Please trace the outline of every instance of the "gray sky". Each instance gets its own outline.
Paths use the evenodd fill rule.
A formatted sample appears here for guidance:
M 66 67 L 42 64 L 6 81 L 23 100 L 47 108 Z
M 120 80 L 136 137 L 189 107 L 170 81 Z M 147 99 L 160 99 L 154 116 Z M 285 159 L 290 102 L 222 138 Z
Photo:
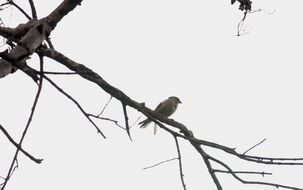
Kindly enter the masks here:
M 250 32 L 240 37 L 236 37 L 236 27 L 242 16 L 236 5 L 231 7 L 229 1 L 202 1 L 158 0 L 150 1 L 134 0 L 126 1 L 117 0 L 113 1 L 85 1 L 61 22 L 51 36 L 56 49 L 76 61 L 86 65 L 101 75 L 106 81 L 122 90 L 132 98 L 154 109 L 160 101 L 172 95 L 178 96 L 183 103 L 172 117 L 185 125 L 194 132 L 196 137 L 220 143 L 244 151 L 266 137 L 267 142 L 250 153 L 266 156 L 283 157 L 299 157 L 303 155 L 301 137 L 303 107 L 302 72 L 302 27 L 299 23 L 303 17 L 301 9 L 303 4 L 301 0 L 283 1 L 253 1 L 253 9 L 263 9 L 264 11 L 248 15 L 244 27 Z M 103 189 L 113 190 L 122 189 L 169 189 L 182 190 L 177 162 L 173 161 L 149 170 L 140 170 L 145 167 L 176 156 L 176 150 L 173 138 L 160 129 L 154 137 L 152 127 L 142 131 L 137 125 L 131 130 L 134 141 L 130 142 L 125 132 L 109 122 L 97 122 L 107 139 L 102 139 L 78 109 L 65 97 L 59 93 L 45 81 L 45 84 L 35 117 L 24 143 L 24 148 L 37 157 L 45 159 L 41 165 L 37 165 L 20 154 L 19 159 L 19 167 L 7 186 L 7 190 L 24 189 L 88 189 L 92 190 Z M 19 70 L 17 73 L 0 80 L 1 96 L 0 123 L 5 126 L 15 139 L 19 139 L 25 125 L 36 90 L 36 85 Z M 88 112 L 98 114 L 110 96 L 94 85 L 76 76 L 52 76 L 55 81 L 82 104 Z M 212 181 L 201 158 L 188 143 L 181 142 L 185 179 L 188 190 L 208 189 L 215 190 L 215 186 Z M 302 167 L 268 167 L 248 164 L 237 160 L 220 152 L 207 149 L 211 155 L 216 155 L 235 169 L 248 169 L 275 172 L 275 176 L 264 178 L 285 184 L 303 187 L 297 176 L 302 174 Z M 5 153 L 0 158 L 0 175 L 5 176 L 15 148 L 0 133 L 0 150 Z M 260 186 L 243 185 L 222 173 L 219 177 L 225 189 L 260 190 L 275 188 Z M 114 118 L 123 124 L 123 114 L 120 103 L 113 99 L 103 116 Z M 46 16 L 59 4 L 59 0 L 47 1 L 37 1 L 38 16 Z M 8 26 L 14 26 L 20 15 L 15 11 L 6 10 L 12 15 L 4 22 Z M 47 59 L 45 63 L 46 70 L 67 70 L 59 64 Z M 141 115 L 130 109 L 130 121 L 133 122 Z M 33 56 L 31 64 L 38 65 L 37 57 Z M 257 175 L 256 179 L 264 180 Z

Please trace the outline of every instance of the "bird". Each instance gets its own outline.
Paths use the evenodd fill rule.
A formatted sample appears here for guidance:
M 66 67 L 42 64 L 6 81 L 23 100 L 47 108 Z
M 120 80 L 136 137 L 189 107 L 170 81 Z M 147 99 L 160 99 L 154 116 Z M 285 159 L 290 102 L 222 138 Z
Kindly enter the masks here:
M 172 96 L 167 99 L 163 101 L 156 107 L 154 111 L 155 113 L 165 117 L 169 117 L 170 116 L 175 112 L 177 108 L 179 103 L 182 103 L 179 98 L 175 96 Z M 144 121 L 139 122 L 139 125 L 141 125 L 141 128 L 146 128 L 152 121 L 147 118 L 148 119 L 142 120 Z M 154 128 L 154 134 L 156 134 L 156 129 L 157 131 L 156 125 L 155 123 Z

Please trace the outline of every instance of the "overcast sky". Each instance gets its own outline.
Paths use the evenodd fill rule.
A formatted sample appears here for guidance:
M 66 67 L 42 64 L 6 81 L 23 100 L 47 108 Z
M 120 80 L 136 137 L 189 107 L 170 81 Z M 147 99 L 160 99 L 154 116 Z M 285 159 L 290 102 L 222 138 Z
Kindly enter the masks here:
M 106 81 L 122 90 L 136 101 L 143 102 L 152 109 L 161 101 L 172 95 L 179 97 L 183 103 L 172 117 L 192 130 L 196 137 L 234 147 L 241 152 L 265 138 L 267 142 L 250 153 L 262 156 L 287 157 L 302 157 L 303 93 L 302 38 L 303 28 L 301 24 L 303 0 L 279 1 L 272 0 L 262 1 L 253 0 L 253 9 L 264 10 L 253 14 L 248 14 L 244 26 L 248 34 L 237 37 L 237 24 L 242 19 L 243 13 L 237 10 L 238 5 L 231 6 L 229 0 L 220 1 L 142 0 L 113 0 L 111 1 L 85 1 L 59 23 L 51 37 L 56 49 L 72 59 L 89 67 L 102 76 Z M 80 112 L 77 107 L 45 81 L 44 87 L 34 120 L 24 142 L 24 148 L 37 157 L 45 159 L 39 166 L 20 154 L 19 168 L 14 174 L 7 187 L 8 190 L 26 189 L 69 189 L 78 190 L 82 189 L 97 190 L 139 189 L 150 190 L 159 189 L 182 190 L 176 160 L 148 170 L 141 170 L 145 167 L 177 156 L 173 138 L 161 129 L 154 137 L 152 127 L 144 130 L 135 125 L 132 129 L 133 142 L 130 142 L 125 132 L 110 122 L 96 121 L 108 139 L 103 139 Z M 37 87 L 26 75 L 19 71 L 0 80 L 1 91 L 0 122 L 15 139 L 19 139 L 24 128 Z M 110 97 L 97 86 L 77 76 L 51 76 L 55 81 L 83 105 L 87 112 L 98 114 Z M 201 158 L 188 143 L 181 142 L 185 180 L 188 190 L 216 189 Z M 246 169 L 275 172 L 274 176 L 265 178 L 255 177 L 260 180 L 270 180 L 289 185 L 303 187 L 301 179 L 297 179 L 303 172 L 302 167 L 267 167 L 260 165 L 251 165 L 217 151 L 205 149 L 211 154 L 230 164 L 235 170 Z M 0 175 L 5 176 L 15 149 L 2 134 L 0 134 Z M 260 186 L 242 185 L 224 173 L 218 176 L 224 189 L 261 190 L 274 188 Z M 121 125 L 124 121 L 121 104 L 113 99 L 102 116 L 118 120 Z M 58 0 L 48 1 L 42 0 L 36 2 L 39 18 L 47 15 L 62 1 Z M 20 15 L 16 10 L 6 9 L 1 17 L 7 26 L 14 26 L 21 20 Z M 60 71 L 68 71 L 58 63 L 45 59 L 45 70 Z M 130 108 L 130 123 L 134 121 L 141 115 Z M 34 54 L 30 65 L 38 65 L 37 58 Z M 27 1 L 15 0 L 23 6 L 28 7 Z

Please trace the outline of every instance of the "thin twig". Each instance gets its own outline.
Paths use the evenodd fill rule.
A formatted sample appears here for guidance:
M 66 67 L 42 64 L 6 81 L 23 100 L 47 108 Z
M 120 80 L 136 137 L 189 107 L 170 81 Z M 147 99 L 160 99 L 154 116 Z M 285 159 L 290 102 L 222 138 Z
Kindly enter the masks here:
M 119 125 L 118 121 L 116 120 L 111 119 L 109 118 L 97 116 L 89 113 L 87 115 L 90 117 L 94 117 L 94 118 L 103 120 L 108 121 L 115 123 L 115 125 L 116 125 L 120 128 L 124 130 L 126 130 L 123 126 Z
M 238 174 L 251 174 L 262 175 L 264 177 L 266 175 L 273 175 L 272 173 L 266 172 L 262 172 L 246 171 L 233 171 L 233 173 Z M 215 169 L 212 171 L 219 173 L 225 173 L 230 174 L 230 171 L 225 170 L 221 170 Z
M 125 126 L 127 134 L 131 141 L 132 141 L 131 134 L 130 136 L 130 131 L 128 119 L 129 119 L 128 116 L 127 112 L 126 105 L 122 103 L 123 110 L 125 122 Z
M 13 0 L 8 0 L 8 2 L 17 8 L 28 20 L 31 20 L 32 19 L 20 6 L 13 2 Z
M 103 113 L 111 101 L 113 97 L 114 96 L 110 96 L 110 98 L 102 109 L 100 113 L 100 114 L 97 115 L 98 117 L 103 114 Z
M 184 190 L 186 190 L 186 185 L 184 181 L 184 176 L 182 166 L 182 160 L 181 156 L 180 149 L 177 137 L 175 136 L 173 136 L 175 140 L 177 151 L 178 155 L 179 169 L 180 176 L 182 184 Z
M 266 141 L 266 138 L 263 139 L 263 140 L 253 146 L 246 150 L 243 154 L 244 155 L 248 152 L 261 144 Z
M 213 157 L 209 156 L 209 159 L 219 164 L 228 170 L 233 177 L 244 184 L 254 184 L 261 185 L 270 186 L 278 188 L 283 188 L 295 190 L 303 190 L 302 188 L 299 188 L 285 185 L 273 183 L 258 181 L 250 181 L 244 180 L 241 178 L 236 174 L 234 172 L 228 165 L 221 161 Z
M 16 143 L 6 130 L 0 123 L 0 129 L 3 133 L 14 146 L 18 149 L 25 155 L 30 159 L 35 162 L 39 164 L 44 160 L 42 159 L 38 159 L 33 156 L 26 151 L 21 147 L 20 147 L 18 143 Z
M 29 2 L 31 9 L 32 13 L 32 17 L 33 19 L 37 19 L 37 14 L 35 6 L 33 0 L 29 0 Z
M 36 108 L 41 92 L 43 84 L 43 77 L 40 77 L 39 79 L 39 83 L 37 92 L 31 110 L 30 115 L 28 119 L 27 123 L 20 140 L 18 146 L 21 147 L 23 141 L 28 130 L 35 112 Z M 5 180 L 2 187 L 1 186 L 1 190 L 5 190 L 4 189 L 7 183 L 10 178 L 12 173 L 15 169 L 15 167 L 14 166 L 17 161 L 17 157 L 20 150 L 18 147 L 13 158 L 13 160 L 10 167 Z M 39 56 L 40 60 L 40 72 L 43 73 L 43 57 L 41 56 Z
M 170 133 L 177 136 L 185 139 L 191 141 L 189 142 L 195 143 L 199 145 L 202 145 L 218 149 L 235 156 L 246 161 L 254 162 L 263 164 L 280 165 L 303 165 L 303 162 L 296 162 L 299 161 L 303 161 L 303 158 L 287 158 L 267 157 L 254 156 L 248 155 L 244 155 L 239 153 L 235 151 L 235 148 L 232 148 L 225 146 L 212 142 L 199 139 L 192 137 L 185 136 L 170 129 L 166 127 L 159 122 L 156 124 Z
M 86 113 L 82 107 L 72 96 L 67 93 L 54 82 L 52 80 L 42 73 L 41 76 L 44 78 L 60 92 L 63 94 L 74 103 L 83 114 L 96 129 L 98 133 L 100 133 L 103 138 L 107 138 L 106 137 L 98 127 L 90 118 L 88 114 Z
M 5 3 L 0 4 L 0 7 L 8 5 L 12 5 L 11 4 L 8 0 L 8 2 L 3 2 Z
M 15 166 L 14 167 L 9 177 L 10 178 L 13 174 L 19 167 L 18 158 L 16 158 Z
M 171 161 L 179 159 L 177 158 L 173 158 L 163 161 L 160 162 L 156 164 L 143 168 L 142 170 L 144 170 L 148 169 L 153 168 L 164 163 L 170 162 Z
M 237 32 L 237 36 L 243 35 L 239 33 L 241 32 L 241 31 L 245 20 L 248 12 L 249 11 L 245 10 L 244 13 L 243 17 L 239 23 L 238 22 Z
M 56 72 L 44 71 L 44 74 L 57 75 L 75 75 L 79 73 L 73 72 Z
M 251 156 L 245 155 L 245 157 L 250 158 L 257 160 L 264 160 L 273 161 L 271 162 L 276 161 L 283 161 L 281 162 L 288 161 L 303 161 L 303 158 L 285 158 L 271 157 L 267 157 Z M 296 164 L 300 165 L 303 165 L 303 162 L 299 163 Z M 276 163 L 279 164 L 283 164 L 283 163 Z M 291 165 L 291 163 L 288 164 Z M 284 163 L 284 165 L 285 164 L 287 163 Z
M 130 127 L 130 129 L 141 119 L 142 115 L 138 117 L 133 123 Z

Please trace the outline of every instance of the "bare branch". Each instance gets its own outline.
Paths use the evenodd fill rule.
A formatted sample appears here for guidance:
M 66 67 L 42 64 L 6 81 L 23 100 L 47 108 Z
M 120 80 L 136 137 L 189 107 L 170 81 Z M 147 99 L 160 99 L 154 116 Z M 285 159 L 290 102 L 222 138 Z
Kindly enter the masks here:
M 11 63 L 5 60 L 0 59 L 0 78 L 4 77 L 11 73 L 12 73 L 13 69 L 12 64 L 16 64 L 13 66 L 17 66 L 17 64 L 22 63 L 33 53 L 35 52 L 37 48 L 41 46 L 42 42 L 47 39 L 56 26 L 60 20 L 82 2 L 82 0 L 64 0 L 55 10 L 46 17 L 38 20 L 33 20 L 27 15 L 29 19 L 34 23 L 31 27 L 29 31 L 21 37 L 17 46 L 13 50 L 9 52 L 9 56 L 11 56 L 12 60 L 15 60 L 16 62 Z M 9 1 L 16 6 L 18 6 L 11 0 Z
M 19 147 L 21 147 L 23 141 L 28 130 L 35 112 L 36 108 L 41 92 L 43 84 L 43 79 L 41 76 L 39 79 L 39 83 L 37 92 L 31 110 L 30 115 L 28 119 L 27 123 L 20 140 L 18 146 Z M 14 166 L 17 161 L 18 154 L 20 150 L 18 147 L 17 149 L 14 156 L 10 167 L 5 180 L 2 187 L 1 186 L 1 190 L 5 190 L 4 189 L 14 170 Z M 39 56 L 40 60 L 40 72 L 43 73 L 43 57 L 41 56 Z
M 14 0 L 8 0 L 9 3 L 15 7 L 29 20 L 33 19 L 26 13 L 24 9 L 23 9 L 18 5 L 14 2 L 12 1 Z
M 223 189 L 214 171 L 214 169 L 213 169 L 209 160 L 210 156 L 199 146 L 194 143 L 191 142 L 191 143 L 194 147 L 199 153 L 203 159 L 208 169 L 208 171 L 212 178 L 217 188 L 217 190 L 221 190 Z
M 4 9 L 3 6 L 10 5 L 11 5 L 9 1 L 5 2 L 1 4 L 0 5 L 1 9 L 0 10 L 3 10 Z
M 70 95 L 67 93 L 54 82 L 49 78 L 42 73 L 41 76 L 44 78 L 60 92 L 63 94 L 75 104 L 83 114 L 96 129 L 98 133 L 100 133 L 103 138 L 107 138 L 105 136 L 95 123 L 91 120 L 89 116 L 84 110 L 80 104 Z
M 160 162 L 156 164 L 143 168 L 142 170 L 144 170 L 152 168 L 162 164 L 165 163 L 175 160 L 179 159 L 177 158 L 173 158 L 163 161 Z
M 188 130 L 186 126 L 173 120 L 154 113 L 153 111 L 146 107 L 143 103 L 141 104 L 133 100 L 120 90 L 112 86 L 108 83 L 100 76 L 96 73 L 85 66 L 81 64 L 77 63 L 58 52 L 54 50 L 48 49 L 41 49 L 44 55 L 59 62 L 67 67 L 71 70 L 77 72 L 81 76 L 86 79 L 96 84 L 101 87 L 104 91 L 108 93 L 114 97 L 118 100 L 135 109 L 142 113 L 152 121 L 154 122 L 163 129 L 172 134 L 177 136 L 188 140 L 194 147 L 199 153 L 202 157 L 215 184 L 218 190 L 223 189 L 211 165 L 209 155 L 199 146 L 202 145 L 208 146 L 219 149 L 225 152 L 236 156 L 242 159 L 247 161 L 265 164 L 278 165 L 302 165 L 303 163 L 288 162 L 297 158 L 286 158 L 285 162 L 281 162 L 285 160 L 276 158 L 268 159 L 265 157 L 250 156 L 241 154 L 236 152 L 234 148 L 224 146 L 214 143 L 202 140 L 195 138 L 190 130 Z M 181 132 L 177 132 L 165 126 L 164 123 L 169 125 L 177 129 Z
M 251 147 L 242 154 L 244 155 L 248 152 L 261 144 L 266 141 L 266 138 L 264 138 L 264 139 L 255 145 Z
M 29 0 L 29 2 L 31 9 L 32 13 L 32 17 L 33 19 L 37 19 L 37 15 L 35 6 L 33 0 Z
M 142 115 L 138 117 L 133 123 L 130 127 L 131 128 L 141 119 Z
M 266 172 L 262 172 L 246 171 L 233 171 L 233 173 L 238 174 L 251 174 L 262 175 L 264 177 L 266 175 L 272 175 L 272 173 Z M 214 172 L 221 173 L 225 173 L 230 174 L 231 172 L 226 170 L 222 170 L 214 169 Z
M 16 158 L 15 166 L 14 167 L 9 177 L 10 178 L 13 174 L 19 167 L 18 158 Z
M 76 75 L 79 73 L 71 72 L 58 72 L 44 71 L 44 74 L 57 75 Z
M 123 109 L 123 110 L 125 121 L 125 125 L 126 131 L 131 141 L 132 141 L 132 139 L 130 133 L 130 129 L 128 119 L 129 119 L 127 113 L 126 105 L 122 102 L 121 101 Z
M 242 34 L 241 33 L 243 26 L 245 20 L 248 12 L 247 10 L 243 12 L 245 13 L 242 14 L 244 14 L 242 19 L 241 20 L 238 24 L 237 29 L 237 36 L 244 35 Z M 244 34 L 246 34 L 245 32 Z
M 258 181 L 250 181 L 244 180 L 237 175 L 228 165 L 221 161 L 213 157 L 209 156 L 209 159 L 219 164 L 228 170 L 233 177 L 244 184 L 254 184 L 261 185 L 270 186 L 278 188 L 283 188 L 295 190 L 303 190 L 302 188 L 299 188 L 285 185 L 273 183 Z
M 175 140 L 177 151 L 178 155 L 179 169 L 180 176 L 182 184 L 184 190 L 186 190 L 186 185 L 184 181 L 184 176 L 182 166 L 182 160 L 181 156 L 180 149 L 177 137 L 175 136 L 173 136 Z
M 103 114 L 103 113 L 109 104 L 113 97 L 114 96 L 110 96 L 109 100 L 108 101 L 102 109 L 100 113 L 100 114 L 97 115 L 98 117 Z
M 186 126 L 173 120 L 155 113 L 150 109 L 145 107 L 144 105 L 137 102 L 133 100 L 120 90 L 112 86 L 108 83 L 99 75 L 84 65 L 73 61 L 56 50 L 55 50 L 42 48 L 38 50 L 40 51 L 46 56 L 59 62 L 71 70 L 76 72 L 82 77 L 96 84 L 100 87 L 106 92 L 113 96 L 114 97 L 118 100 L 135 109 L 142 113 L 154 122 L 155 122 L 156 118 L 160 121 L 170 125 L 171 126 L 176 128 L 177 129 L 181 130 L 182 133 L 190 135 L 190 133 L 186 127 Z
M 30 159 L 38 164 L 39 164 L 44 160 L 42 159 L 38 159 L 33 156 L 26 151 L 20 146 L 18 146 L 20 145 L 13 140 L 13 139 L 1 124 L 0 125 L 0 129 L 3 133 L 14 146 L 18 149 L 25 155 Z
M 125 128 L 120 125 L 119 125 L 117 120 L 109 119 L 111 118 L 102 117 L 91 114 L 88 113 L 88 116 L 93 117 L 97 119 L 99 119 L 112 122 L 116 124 L 114 125 L 116 125 L 120 128 L 124 130 L 127 130 Z
M 175 132 L 169 129 L 165 128 L 165 130 L 179 137 L 181 137 L 188 140 L 193 143 L 197 143 L 199 145 L 203 145 L 214 148 L 219 149 L 225 152 L 233 155 L 239 158 L 247 161 L 259 163 L 263 164 L 280 165 L 303 165 L 303 162 L 297 162 L 299 161 L 303 161 L 303 158 L 285 158 L 265 157 L 255 156 L 245 155 L 241 154 L 235 151 L 235 148 L 232 148 L 228 147 L 215 143 L 199 139 L 192 137 L 188 137 Z M 158 122 L 157 125 L 159 125 Z

